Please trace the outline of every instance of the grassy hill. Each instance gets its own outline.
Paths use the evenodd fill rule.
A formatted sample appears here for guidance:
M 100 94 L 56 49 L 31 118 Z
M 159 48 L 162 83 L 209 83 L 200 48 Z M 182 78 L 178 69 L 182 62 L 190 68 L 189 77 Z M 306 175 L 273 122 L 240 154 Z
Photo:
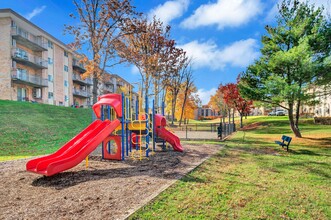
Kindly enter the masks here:
M 21 102 L 8 101 L 0 100 L 0 161 L 52 153 L 73 137 L 91 122 L 91 109 L 77 109 L 50 105 Z

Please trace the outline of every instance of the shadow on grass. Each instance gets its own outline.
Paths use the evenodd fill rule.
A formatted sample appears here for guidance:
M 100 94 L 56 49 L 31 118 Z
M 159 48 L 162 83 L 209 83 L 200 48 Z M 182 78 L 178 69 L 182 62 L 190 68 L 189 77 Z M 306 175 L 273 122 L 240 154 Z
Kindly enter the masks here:
M 295 162 L 276 164 L 275 167 L 279 168 L 277 169 L 288 170 L 301 169 L 305 169 L 312 174 L 329 179 L 331 179 L 331 175 L 330 172 L 323 171 L 326 170 L 331 170 L 331 168 L 330 164 L 324 162 L 308 161 L 304 161 L 302 162 Z M 318 166 L 321 168 L 317 168 L 313 166 Z
M 301 139 L 313 140 L 311 141 L 316 141 L 318 142 L 318 146 L 321 147 L 327 147 L 331 148 L 331 137 L 323 138 L 316 138 L 304 137 Z
M 206 181 L 200 178 L 194 176 L 188 175 L 186 176 L 179 181 L 184 182 L 188 182 L 201 183 L 205 183 Z
M 295 155 L 303 155 L 318 156 L 325 156 L 325 155 L 317 153 L 316 152 L 304 149 L 295 150 L 291 149 L 289 149 L 289 152 Z

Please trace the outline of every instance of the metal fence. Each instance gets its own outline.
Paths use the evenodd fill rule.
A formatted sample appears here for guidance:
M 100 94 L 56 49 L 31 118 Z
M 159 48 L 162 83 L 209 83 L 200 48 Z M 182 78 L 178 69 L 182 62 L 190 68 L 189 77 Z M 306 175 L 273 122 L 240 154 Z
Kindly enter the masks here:
M 234 132 L 236 128 L 234 123 L 214 123 L 212 124 L 192 124 L 186 125 L 179 127 L 173 127 L 170 129 L 174 130 L 177 136 L 182 139 L 191 140 L 203 140 L 208 140 L 223 139 Z

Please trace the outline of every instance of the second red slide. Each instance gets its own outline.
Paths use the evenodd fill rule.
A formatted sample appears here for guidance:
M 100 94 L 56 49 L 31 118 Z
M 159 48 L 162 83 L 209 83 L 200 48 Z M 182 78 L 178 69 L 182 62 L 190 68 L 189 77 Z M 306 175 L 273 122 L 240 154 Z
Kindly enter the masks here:
M 157 136 L 158 136 L 166 141 L 171 144 L 174 150 L 176 151 L 183 152 L 183 148 L 180 143 L 180 139 L 177 136 L 166 129 L 162 127 L 158 128 L 156 128 L 156 132 Z

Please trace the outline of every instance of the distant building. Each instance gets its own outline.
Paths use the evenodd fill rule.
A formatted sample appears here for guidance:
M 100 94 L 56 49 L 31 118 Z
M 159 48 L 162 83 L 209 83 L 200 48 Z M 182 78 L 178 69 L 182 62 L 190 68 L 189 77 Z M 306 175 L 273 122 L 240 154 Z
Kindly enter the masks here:
M 198 107 L 198 108 L 194 110 L 194 118 L 195 120 L 199 120 L 199 119 L 208 117 L 219 116 L 219 112 L 218 112 L 211 108 L 207 105 L 203 105 L 202 107 Z
M 249 115 L 253 116 L 266 115 L 266 111 L 265 107 L 253 107 L 251 110 Z
M 300 112 L 301 114 L 305 114 L 313 116 L 322 117 L 330 117 L 331 115 L 331 93 L 330 88 L 328 92 L 327 88 L 317 87 L 319 88 L 316 88 L 312 89 L 312 93 L 316 94 L 316 96 L 317 96 L 315 100 L 319 102 L 319 103 L 312 106 L 307 105 L 303 105 L 301 108 Z
M 99 81 L 99 85 L 98 86 L 99 90 L 98 91 L 98 95 L 101 95 L 109 93 L 122 93 L 124 88 L 130 90 L 131 100 L 132 103 L 135 103 L 138 98 L 138 94 L 137 93 L 133 91 L 134 87 L 133 85 L 120 76 L 116 74 L 111 74 L 107 73 L 103 75 L 103 79 Z

